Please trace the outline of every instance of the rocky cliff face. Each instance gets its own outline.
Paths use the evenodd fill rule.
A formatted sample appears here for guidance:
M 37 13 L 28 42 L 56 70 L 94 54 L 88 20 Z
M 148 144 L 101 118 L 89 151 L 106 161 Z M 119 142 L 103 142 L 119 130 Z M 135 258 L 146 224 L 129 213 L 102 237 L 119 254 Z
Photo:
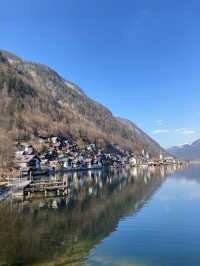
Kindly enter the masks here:
M 42 135 L 59 134 L 68 135 L 81 142 L 94 142 L 101 146 L 105 147 L 109 144 L 114 144 L 122 148 L 131 150 L 139 154 L 144 149 L 149 152 L 152 156 L 158 155 L 163 150 L 159 145 L 133 124 L 124 120 L 115 118 L 107 108 L 87 97 L 83 91 L 76 85 L 71 82 L 65 80 L 54 71 L 45 65 L 37 64 L 25 61 L 18 57 L 5 51 L 0 51 L 0 130 L 6 132 L 12 133 L 15 138 L 28 138 L 33 135 Z

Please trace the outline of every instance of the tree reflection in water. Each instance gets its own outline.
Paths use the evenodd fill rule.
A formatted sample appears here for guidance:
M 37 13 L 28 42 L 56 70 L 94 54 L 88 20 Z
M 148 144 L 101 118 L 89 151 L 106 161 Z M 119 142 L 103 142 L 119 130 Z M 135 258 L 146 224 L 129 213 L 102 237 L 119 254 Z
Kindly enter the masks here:
M 83 265 L 91 249 L 111 233 L 116 230 L 120 219 L 140 210 L 157 189 L 159 188 L 166 176 L 174 172 L 177 167 L 153 168 L 146 168 L 117 169 L 69 174 L 54 176 L 55 179 L 64 179 L 68 185 L 70 192 L 70 198 L 59 197 L 53 198 L 40 198 L 15 202 L 11 200 L 5 201 L 0 204 L 0 265 Z

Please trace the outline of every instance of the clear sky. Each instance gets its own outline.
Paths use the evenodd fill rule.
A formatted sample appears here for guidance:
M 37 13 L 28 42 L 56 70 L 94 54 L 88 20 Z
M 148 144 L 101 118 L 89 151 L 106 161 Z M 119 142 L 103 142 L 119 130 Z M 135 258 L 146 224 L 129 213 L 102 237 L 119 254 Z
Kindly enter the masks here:
M 200 0 L 194 0 L 62 0 L 1 0 L 0 11 L 0 48 L 13 52 L 26 59 L 46 64 L 58 71 L 63 77 L 76 83 L 91 97 L 109 107 L 114 115 L 124 117 L 133 121 L 165 147 L 193 141 L 200 137 L 200 8 Z

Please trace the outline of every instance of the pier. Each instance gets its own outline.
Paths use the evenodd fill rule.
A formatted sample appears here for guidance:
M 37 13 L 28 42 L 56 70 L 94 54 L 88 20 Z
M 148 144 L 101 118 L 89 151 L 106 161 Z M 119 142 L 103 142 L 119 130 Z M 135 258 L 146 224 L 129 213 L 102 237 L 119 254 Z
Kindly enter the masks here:
M 40 182 L 32 182 L 30 183 L 23 189 L 24 195 L 25 196 L 31 197 L 31 194 L 34 193 L 43 193 L 45 197 L 48 196 L 49 193 L 53 193 L 59 196 L 64 195 L 62 196 L 68 195 L 68 191 L 69 192 L 65 183 L 64 182 L 56 181 L 42 181 Z

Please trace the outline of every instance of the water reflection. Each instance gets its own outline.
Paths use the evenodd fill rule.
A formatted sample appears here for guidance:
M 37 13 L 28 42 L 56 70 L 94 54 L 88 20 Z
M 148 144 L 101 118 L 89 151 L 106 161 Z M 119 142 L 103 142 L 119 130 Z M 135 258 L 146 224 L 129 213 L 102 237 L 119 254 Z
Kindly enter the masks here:
M 167 176 L 178 169 L 169 166 L 161 168 L 146 168 L 118 169 L 99 171 L 93 171 L 53 176 L 52 178 L 58 180 L 64 180 L 69 191 L 68 197 L 38 198 L 21 201 L 5 201 L 0 204 L 0 265 L 69 265 L 83 265 L 91 249 L 114 231 L 115 231 L 120 220 L 135 212 L 139 211 L 152 195 L 160 186 Z

